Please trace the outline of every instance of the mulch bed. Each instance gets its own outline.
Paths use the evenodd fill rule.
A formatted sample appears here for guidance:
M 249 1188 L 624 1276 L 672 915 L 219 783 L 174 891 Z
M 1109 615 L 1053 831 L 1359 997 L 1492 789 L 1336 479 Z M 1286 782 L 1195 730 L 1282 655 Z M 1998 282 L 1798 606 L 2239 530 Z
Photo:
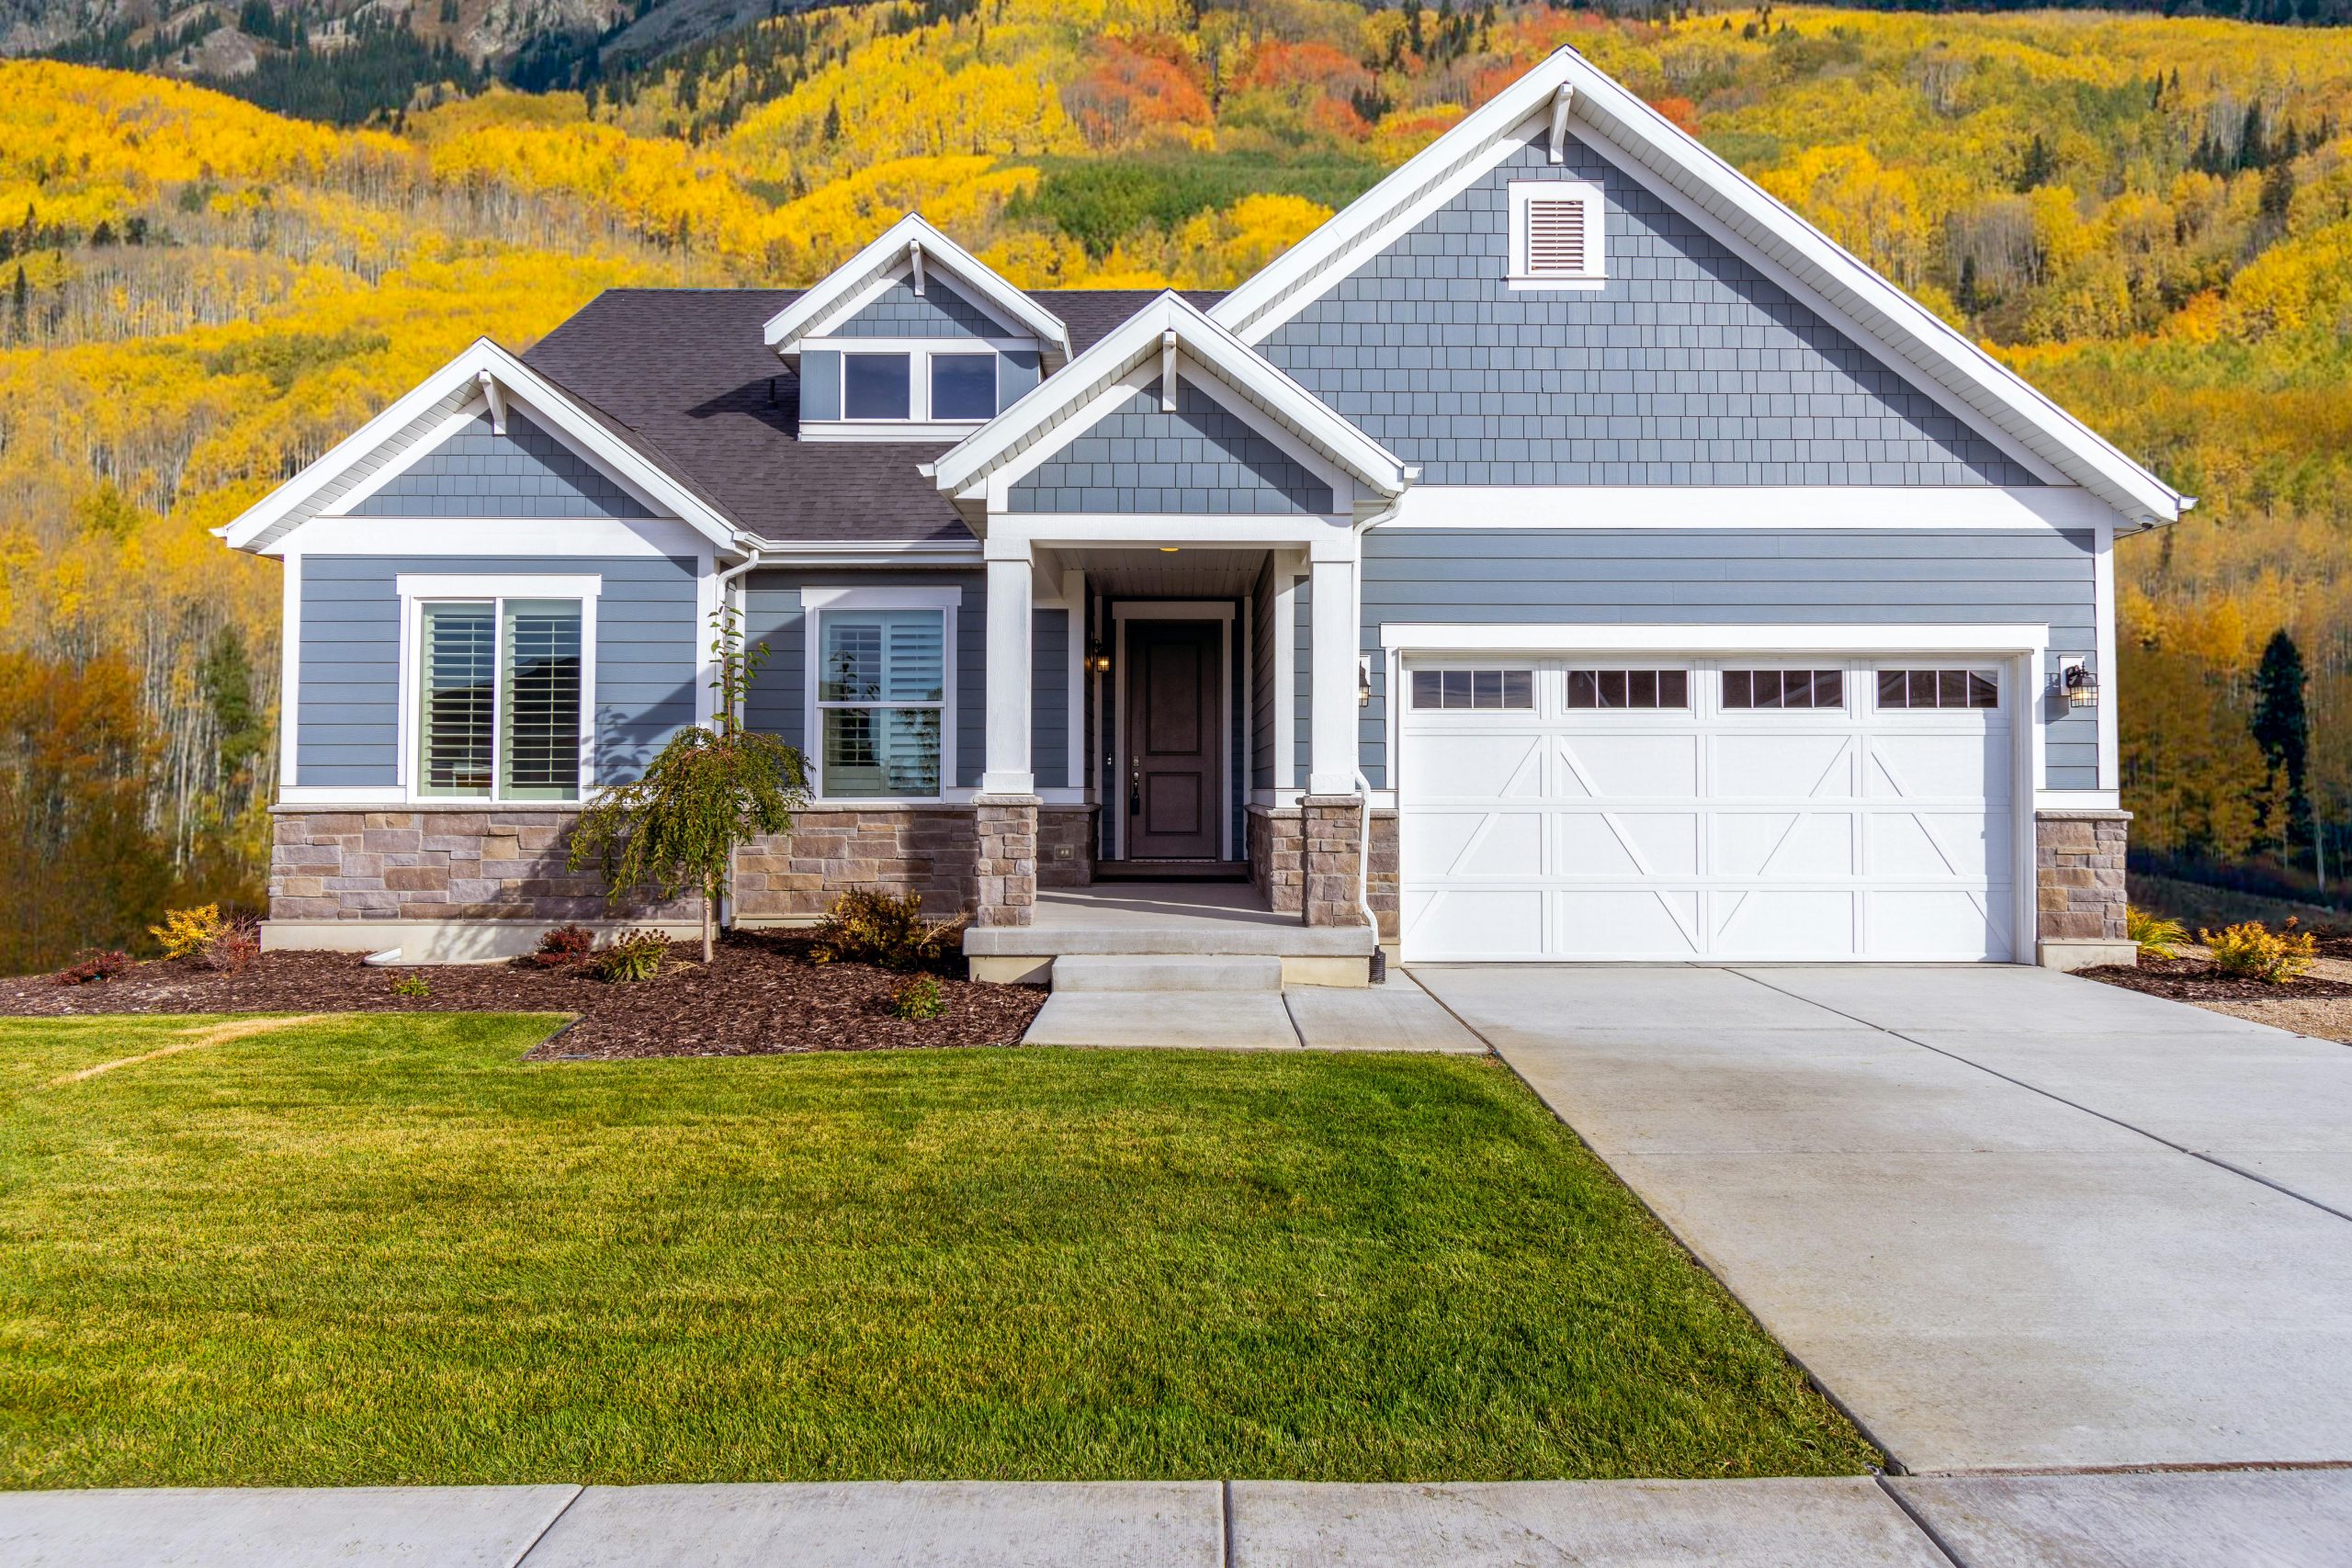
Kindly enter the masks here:
M 0 979 L 0 1015 L 28 1016 L 165 1013 L 481 1011 L 566 1013 L 575 1021 L 530 1054 L 534 1059 L 606 1059 L 1012 1044 L 1024 1033 L 1046 998 L 1040 987 L 988 984 L 934 976 L 946 1010 L 937 1020 L 908 1022 L 891 1015 L 891 999 L 913 976 L 863 964 L 810 962 L 806 936 L 755 931 L 726 935 L 710 967 L 701 965 L 699 943 L 673 943 L 661 972 L 650 980 L 621 984 L 601 982 L 574 968 L 541 970 L 513 964 L 382 968 L 366 966 L 356 953 L 294 952 L 266 953 L 239 975 L 212 974 L 185 961 L 143 963 L 118 978 L 80 986 L 57 986 L 46 976 Z M 418 998 L 394 993 L 396 980 L 422 975 L 430 993 Z
M 2184 1001 L 2271 1000 L 2352 997 L 2352 983 L 2310 976 L 2279 984 L 2225 973 L 2209 960 L 2191 958 L 2166 960 L 2142 957 L 2137 965 L 2101 965 L 2076 972 L 2083 977 L 2144 993 Z

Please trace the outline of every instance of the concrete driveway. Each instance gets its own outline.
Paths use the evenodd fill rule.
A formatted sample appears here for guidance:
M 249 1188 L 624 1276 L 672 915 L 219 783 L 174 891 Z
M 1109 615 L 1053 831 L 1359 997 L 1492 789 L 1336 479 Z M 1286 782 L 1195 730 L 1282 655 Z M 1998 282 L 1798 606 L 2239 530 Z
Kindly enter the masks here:
M 1906 1471 L 2352 1461 L 2352 1049 L 2037 969 L 2018 967 L 1416 967 L 1415 977 L 1496 1049 L 1725 1282 Z

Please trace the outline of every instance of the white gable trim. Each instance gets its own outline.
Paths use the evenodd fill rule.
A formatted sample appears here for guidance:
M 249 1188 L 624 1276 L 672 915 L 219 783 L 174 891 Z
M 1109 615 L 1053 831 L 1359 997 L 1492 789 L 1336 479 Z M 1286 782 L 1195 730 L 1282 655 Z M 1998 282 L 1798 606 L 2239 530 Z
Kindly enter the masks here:
M 2168 487 L 1568 48 L 1563 48 L 1216 305 L 1211 314 L 1247 341 L 1255 344 L 1516 149 L 1531 119 L 1548 134 L 1560 87 L 1568 86 L 1570 115 L 1645 174 L 1644 183 L 1669 202 L 1678 195 L 1742 243 L 1742 249 L 1838 307 L 1860 342 L 1882 350 L 1951 398 L 2039 459 L 2037 466 L 2090 490 L 2129 521 L 2151 525 L 2174 521 L 2195 502 Z
M 652 510 L 681 519 L 721 549 L 734 552 L 736 531 L 729 520 L 580 409 L 570 397 L 486 337 L 475 343 L 218 533 L 232 547 L 260 554 L 278 554 L 291 531 L 316 515 L 342 509 L 348 496 L 378 479 L 380 468 L 404 465 L 402 458 L 481 398 L 479 378 L 485 372 L 521 401 L 534 419 L 638 493 Z
M 1206 370 L 1227 405 L 1239 414 L 1251 405 L 1355 480 L 1354 489 L 1385 498 L 1402 494 L 1418 473 L 1182 299 L 1170 290 L 933 463 L 931 473 L 942 491 L 966 502 L 988 497 L 999 472 L 1039 447 L 1048 454 L 1091 427 L 1107 393 L 1128 394 L 1121 385 L 1140 367 L 1149 366 L 1141 386 L 1160 371 L 1166 334 L 1173 333 L 1183 360 Z
M 925 274 L 935 270 L 949 278 L 967 299 L 1012 329 L 1030 334 L 1045 345 L 1049 358 L 1069 359 L 1071 350 L 1068 328 L 1059 319 L 915 213 L 909 213 L 766 323 L 763 340 L 782 356 L 796 355 L 804 341 L 820 337 L 878 297 L 882 289 L 911 269 L 911 248 L 920 245 Z

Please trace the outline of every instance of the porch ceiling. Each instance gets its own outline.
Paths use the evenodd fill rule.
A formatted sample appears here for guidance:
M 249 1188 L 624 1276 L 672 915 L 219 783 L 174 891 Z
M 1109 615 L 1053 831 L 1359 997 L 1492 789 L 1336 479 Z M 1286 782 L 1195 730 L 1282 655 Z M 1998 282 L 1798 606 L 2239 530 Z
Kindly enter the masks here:
M 1082 570 L 1094 592 L 1117 597 L 1198 598 L 1238 598 L 1251 592 L 1269 552 L 1261 549 L 1183 548 L 1171 552 L 1151 549 L 1059 550 L 1065 569 Z

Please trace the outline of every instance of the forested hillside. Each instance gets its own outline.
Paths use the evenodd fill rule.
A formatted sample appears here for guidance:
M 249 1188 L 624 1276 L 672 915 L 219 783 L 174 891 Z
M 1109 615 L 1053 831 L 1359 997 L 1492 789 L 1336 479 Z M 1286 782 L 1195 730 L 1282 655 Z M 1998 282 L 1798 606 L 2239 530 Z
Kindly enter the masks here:
M 2282 657 L 2257 681 L 2265 644 L 2288 630 L 2311 671 L 2307 794 L 2325 824 L 2352 818 L 2352 581 L 2342 568 L 2352 499 L 2352 37 L 2331 29 L 2076 13 L 1995 16 L 1741 10 L 1652 24 L 1534 5 L 1371 9 L 1342 0 L 1256 0 L 1220 9 L 1161 0 L 886 0 L 777 19 L 572 93 L 480 92 L 365 131 L 292 120 L 179 82 L 47 62 L 0 62 L 0 866 L 26 904 L 0 938 L 0 967 L 44 964 L 90 942 L 128 942 L 164 897 L 257 897 L 274 764 L 277 569 L 224 552 L 208 534 L 480 333 L 520 348 L 612 283 L 805 283 L 916 207 L 1022 284 L 1224 287 L 1246 276 L 1546 51 L 1569 41 L 2202 502 L 2188 524 L 2124 551 L 2126 792 L 2145 846 L 2219 862 L 2312 858 Z

